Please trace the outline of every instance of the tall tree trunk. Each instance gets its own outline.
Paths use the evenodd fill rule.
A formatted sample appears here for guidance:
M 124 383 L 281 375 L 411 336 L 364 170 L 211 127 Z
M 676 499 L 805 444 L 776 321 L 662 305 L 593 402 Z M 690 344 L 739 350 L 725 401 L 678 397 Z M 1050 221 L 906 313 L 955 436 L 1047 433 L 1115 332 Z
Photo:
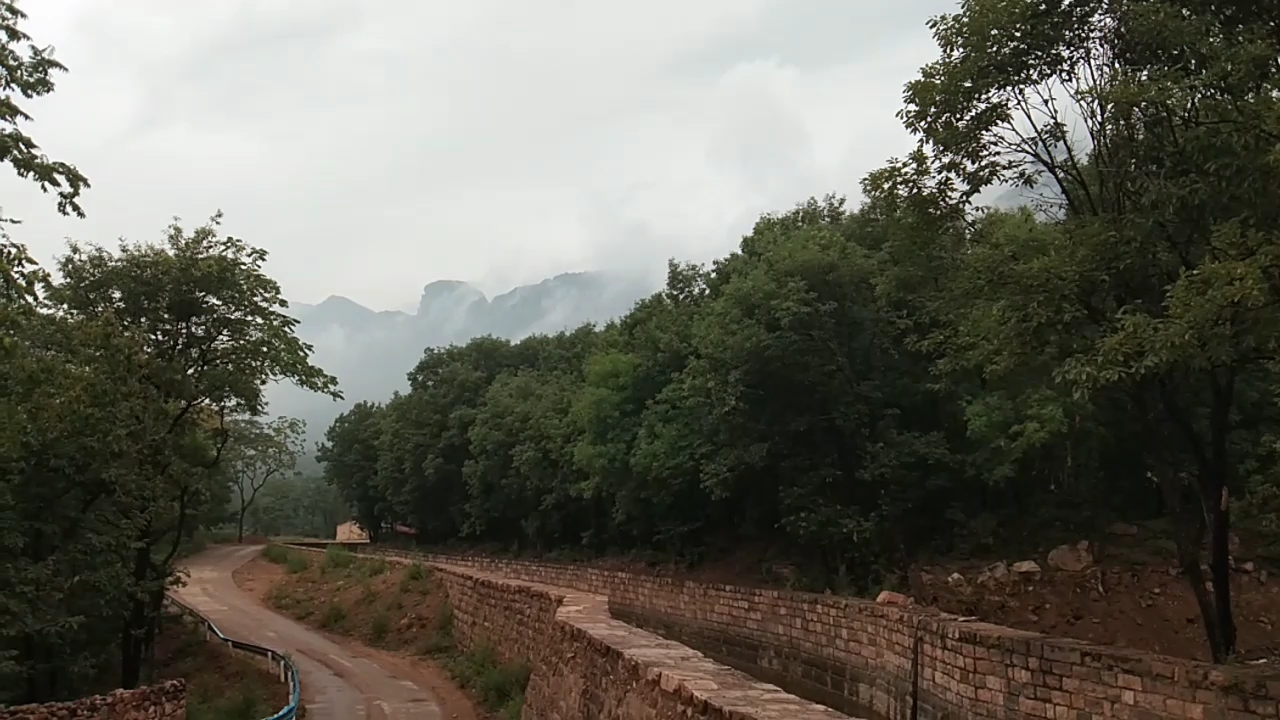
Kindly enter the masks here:
M 1199 610 L 1213 661 L 1221 663 L 1226 656 L 1220 624 L 1220 614 L 1206 587 L 1204 575 L 1201 566 L 1201 553 L 1205 532 L 1206 520 L 1198 499 L 1189 500 L 1184 496 L 1193 491 L 1184 479 L 1171 472 L 1163 472 L 1158 481 L 1165 498 L 1173 528 L 1178 563 L 1191 588 Z
M 153 591 L 150 601 L 150 606 L 142 644 L 140 667 L 147 669 L 148 681 L 154 676 L 154 646 L 160 619 L 162 614 L 165 592 L 163 585 L 159 590 Z
M 1222 662 L 1230 659 L 1236 652 L 1237 630 L 1233 615 L 1231 592 L 1229 494 L 1224 486 L 1221 490 L 1219 505 L 1213 510 L 1210 546 L 1210 564 L 1214 601 L 1216 606 L 1218 630 L 1220 634 L 1222 658 L 1216 661 Z
M 1233 614 L 1230 582 L 1231 578 L 1229 489 L 1235 472 L 1228 448 L 1232 425 L 1231 411 L 1233 406 L 1236 371 L 1229 367 L 1221 377 L 1216 373 L 1211 376 L 1212 404 L 1210 418 L 1210 462 L 1202 476 L 1202 504 L 1210 523 L 1210 566 L 1222 651 L 1221 663 L 1229 659 L 1236 653 L 1237 632 Z
M 237 538 L 237 543 L 243 543 L 244 533 L 244 525 L 246 512 L 246 508 L 242 505 L 238 515 Z
M 149 595 L 138 594 L 134 597 L 124 623 L 121 638 L 121 687 L 127 689 L 137 688 L 141 675 Z M 135 551 L 133 573 L 132 577 L 139 593 L 143 593 L 151 572 L 151 542 L 148 529 L 144 534 L 139 547 Z

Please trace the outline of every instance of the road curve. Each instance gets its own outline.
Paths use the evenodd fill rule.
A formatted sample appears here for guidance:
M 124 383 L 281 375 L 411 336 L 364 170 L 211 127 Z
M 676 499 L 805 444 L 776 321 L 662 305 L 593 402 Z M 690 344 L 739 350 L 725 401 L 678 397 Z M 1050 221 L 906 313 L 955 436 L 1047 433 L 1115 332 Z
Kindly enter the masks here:
M 358 657 L 311 629 L 264 607 L 238 589 L 233 581 L 232 572 L 259 553 L 262 546 L 215 546 L 187 560 L 190 575 L 187 584 L 175 592 L 179 598 L 215 623 L 227 636 L 272 648 L 290 655 L 299 671 L 307 720 L 442 720 L 438 705 L 428 692 L 409 680 L 401 678 L 366 659 Z

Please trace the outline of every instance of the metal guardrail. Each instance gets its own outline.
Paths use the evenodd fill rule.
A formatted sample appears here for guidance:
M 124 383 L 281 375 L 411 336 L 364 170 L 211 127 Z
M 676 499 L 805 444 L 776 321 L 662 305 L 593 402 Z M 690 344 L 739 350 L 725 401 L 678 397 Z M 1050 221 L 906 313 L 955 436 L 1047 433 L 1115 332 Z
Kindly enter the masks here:
M 244 652 L 265 658 L 273 673 L 277 673 L 281 682 L 288 682 L 290 686 L 290 698 L 288 704 L 279 711 L 263 720 L 294 720 L 298 715 L 300 706 L 300 684 L 298 671 L 292 661 L 288 656 L 273 649 L 227 637 L 214 623 L 190 606 L 171 595 L 167 595 L 166 600 L 184 613 L 199 621 L 205 627 L 206 639 L 216 638 L 227 645 L 231 650 Z

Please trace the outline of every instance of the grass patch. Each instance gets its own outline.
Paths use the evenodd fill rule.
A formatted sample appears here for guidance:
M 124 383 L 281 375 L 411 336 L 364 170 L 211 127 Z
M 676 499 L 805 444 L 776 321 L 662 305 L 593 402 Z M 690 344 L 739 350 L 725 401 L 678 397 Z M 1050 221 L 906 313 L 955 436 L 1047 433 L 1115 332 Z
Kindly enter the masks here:
M 306 571 L 311 565 L 310 561 L 305 553 L 295 551 L 278 544 L 272 544 L 264 547 L 261 553 L 262 557 L 274 564 L 284 565 L 289 573 L 296 574 Z
M 420 583 L 428 577 L 428 573 L 424 567 L 418 563 L 414 563 L 407 568 L 402 574 L 399 583 L 399 591 L 402 593 L 410 592 Z
M 426 656 L 446 656 L 454 651 L 452 607 L 446 600 L 439 608 L 429 635 L 418 648 L 419 654 Z
M 301 553 L 290 553 L 286 565 L 286 570 L 292 574 L 296 574 L 304 572 L 311 567 L 310 561 L 306 556 Z
M 525 689 L 529 680 L 530 668 L 526 662 L 501 663 L 491 645 L 481 644 L 467 652 L 451 656 L 443 664 L 457 683 L 474 694 L 483 706 L 491 712 L 500 713 L 501 717 L 515 720 L 519 719 Z
M 253 687 L 241 686 L 233 688 L 202 688 L 188 694 L 186 713 L 187 720 L 261 720 L 274 714 L 279 708 L 270 708 L 264 701 L 259 690 Z
M 289 560 L 291 554 L 288 549 L 283 546 L 275 544 L 271 544 L 264 547 L 260 554 L 268 561 L 278 565 L 285 565 Z
M 386 640 L 390 627 L 390 620 L 386 614 L 380 612 L 373 618 L 370 629 L 370 638 L 373 643 L 380 644 Z
M 371 559 L 359 563 L 358 568 L 359 575 L 364 578 L 374 578 L 386 573 L 389 568 L 387 562 L 381 559 Z
M 345 622 L 347 615 L 345 608 L 335 602 L 330 602 L 325 608 L 320 620 L 321 626 L 327 629 L 335 629 L 341 626 Z
M 327 572 L 334 570 L 344 570 L 350 568 L 354 561 L 354 555 L 344 547 L 337 545 L 331 545 L 326 550 L 322 564 L 322 571 Z

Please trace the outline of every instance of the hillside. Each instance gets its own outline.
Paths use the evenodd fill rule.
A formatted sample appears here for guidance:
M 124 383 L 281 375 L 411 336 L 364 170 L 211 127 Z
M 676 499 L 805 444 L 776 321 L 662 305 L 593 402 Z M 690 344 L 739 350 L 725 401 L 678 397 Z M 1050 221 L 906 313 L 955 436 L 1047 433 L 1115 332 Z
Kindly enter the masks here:
M 312 361 L 337 377 L 345 397 L 341 403 L 285 385 L 275 385 L 269 391 L 272 413 L 299 417 L 307 421 L 308 447 L 320 439 L 333 418 L 360 400 L 388 400 L 394 392 L 407 390 L 406 373 L 414 367 L 425 348 L 466 342 L 478 336 L 489 335 L 516 340 L 537 333 L 549 333 L 591 322 L 600 323 L 625 314 L 636 301 L 658 289 L 644 280 L 602 272 L 564 273 L 532 285 L 520 286 L 492 298 L 465 282 L 450 280 L 433 281 L 423 288 L 416 312 L 375 311 L 345 297 L 334 295 L 317 304 L 291 303 L 290 312 L 301 322 L 296 333 L 316 349 Z

